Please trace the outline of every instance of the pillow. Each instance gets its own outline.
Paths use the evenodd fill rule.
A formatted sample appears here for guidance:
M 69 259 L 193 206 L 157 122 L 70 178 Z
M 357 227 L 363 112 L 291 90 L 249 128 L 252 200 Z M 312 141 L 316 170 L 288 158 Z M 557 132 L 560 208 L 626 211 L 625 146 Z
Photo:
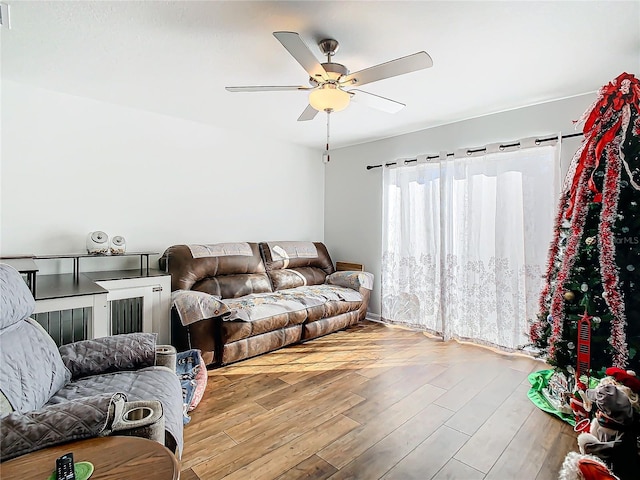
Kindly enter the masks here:
M 62 360 L 74 378 L 123 370 L 135 370 L 146 367 L 153 366 L 155 362 L 156 333 L 142 333 L 138 332 L 98 338 L 91 340 L 85 340 L 63 345 L 59 349 Z

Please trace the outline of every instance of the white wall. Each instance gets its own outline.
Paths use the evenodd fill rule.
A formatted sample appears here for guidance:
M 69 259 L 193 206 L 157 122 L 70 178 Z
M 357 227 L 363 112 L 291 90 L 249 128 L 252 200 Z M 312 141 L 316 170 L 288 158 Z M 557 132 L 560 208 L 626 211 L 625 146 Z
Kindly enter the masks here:
M 367 171 L 365 166 L 381 164 L 403 158 L 414 158 L 419 154 L 436 154 L 440 151 L 451 152 L 457 148 L 480 147 L 487 144 L 561 132 L 567 134 L 576 132 L 572 121 L 577 119 L 596 97 L 594 93 L 468 120 L 356 146 L 335 150 L 325 172 L 325 241 L 334 261 L 351 261 L 365 264 L 366 269 L 374 274 L 376 279 L 369 309 L 370 313 L 380 315 L 380 269 L 382 250 L 382 168 Z M 565 168 L 581 142 L 580 137 L 562 141 L 562 158 Z
M 124 235 L 129 251 L 152 250 L 161 253 L 170 245 L 178 243 L 208 243 L 228 241 L 323 240 L 324 166 L 317 151 L 270 139 L 257 132 L 239 132 L 36 88 L 4 79 L 2 83 L 2 123 L 0 219 L 0 255 L 28 253 L 43 254 L 85 251 L 85 237 L 90 230 L 102 230 L 111 235 Z M 44 270 L 68 271 L 72 263 L 51 266 L 52 262 L 39 262 Z M 111 262 L 95 265 L 86 262 L 86 268 L 116 268 Z

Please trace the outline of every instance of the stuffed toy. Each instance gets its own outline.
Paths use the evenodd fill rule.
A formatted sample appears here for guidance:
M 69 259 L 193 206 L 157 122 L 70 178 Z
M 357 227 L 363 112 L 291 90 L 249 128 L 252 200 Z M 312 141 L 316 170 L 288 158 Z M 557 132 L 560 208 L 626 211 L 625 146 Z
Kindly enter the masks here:
M 559 480 L 621 480 L 613 474 L 602 460 L 595 456 L 582 454 L 577 452 L 569 452 L 566 456 L 560 471 Z
M 576 391 L 570 399 L 569 403 L 572 410 L 573 410 L 575 422 L 575 431 L 580 433 L 589 431 L 590 427 L 590 413 L 592 406 L 591 401 L 587 398 L 586 393 L 587 388 L 581 380 L 577 380 L 576 385 Z
M 636 376 L 635 372 L 631 371 L 624 370 L 620 368 L 615 367 L 611 367 L 605 370 L 606 376 L 613 377 L 618 383 L 627 387 L 634 393 L 637 395 L 640 393 L 640 379 Z
M 617 368 L 606 369 L 607 376 L 601 380 L 595 389 L 579 389 L 574 398 L 572 404 L 577 420 L 582 417 L 582 422 L 576 424 L 576 431 L 582 432 L 578 437 L 579 454 L 572 451 L 565 459 L 560 474 L 561 480 L 608 480 L 612 479 L 627 480 L 639 478 L 640 468 L 640 460 L 637 441 L 639 432 L 640 406 L 638 401 L 640 389 L 640 381 L 634 373 Z M 590 423 L 587 414 L 592 416 Z

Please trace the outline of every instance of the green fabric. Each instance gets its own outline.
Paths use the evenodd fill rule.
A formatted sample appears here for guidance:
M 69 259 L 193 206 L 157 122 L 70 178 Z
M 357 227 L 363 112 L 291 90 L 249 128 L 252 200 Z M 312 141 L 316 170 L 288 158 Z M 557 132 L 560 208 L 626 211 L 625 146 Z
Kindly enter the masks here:
M 82 461 L 84 462 L 78 462 L 74 464 L 74 471 L 76 480 L 87 480 L 91 476 L 94 471 L 94 465 L 90 462 Z M 56 480 L 57 476 L 56 471 L 54 471 L 47 480 Z
M 566 422 L 575 427 L 575 419 L 573 415 L 564 413 L 557 410 L 550 404 L 542 393 L 542 389 L 547 386 L 550 378 L 556 372 L 552 369 L 551 369 L 534 372 L 528 375 L 528 380 L 532 386 L 528 393 L 528 398 L 539 408 L 544 411 L 557 416 Z M 598 379 L 590 378 L 588 388 L 595 388 L 599 382 Z M 585 378 L 581 378 L 584 382 L 586 384 Z

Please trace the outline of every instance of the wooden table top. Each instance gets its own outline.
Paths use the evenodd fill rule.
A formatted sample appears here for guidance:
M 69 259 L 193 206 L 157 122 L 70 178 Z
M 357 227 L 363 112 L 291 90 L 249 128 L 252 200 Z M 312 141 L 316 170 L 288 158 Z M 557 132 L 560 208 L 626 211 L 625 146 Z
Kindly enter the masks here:
M 124 436 L 108 436 L 73 442 L 44 449 L 24 455 L 0 464 L 0 478 L 20 480 L 46 480 L 55 469 L 55 459 L 72 451 L 75 462 L 90 461 L 95 468 L 90 480 L 123 480 L 127 479 L 142 480 L 148 479 L 159 480 L 178 480 L 180 470 L 178 462 L 173 453 L 160 443 L 143 438 Z

